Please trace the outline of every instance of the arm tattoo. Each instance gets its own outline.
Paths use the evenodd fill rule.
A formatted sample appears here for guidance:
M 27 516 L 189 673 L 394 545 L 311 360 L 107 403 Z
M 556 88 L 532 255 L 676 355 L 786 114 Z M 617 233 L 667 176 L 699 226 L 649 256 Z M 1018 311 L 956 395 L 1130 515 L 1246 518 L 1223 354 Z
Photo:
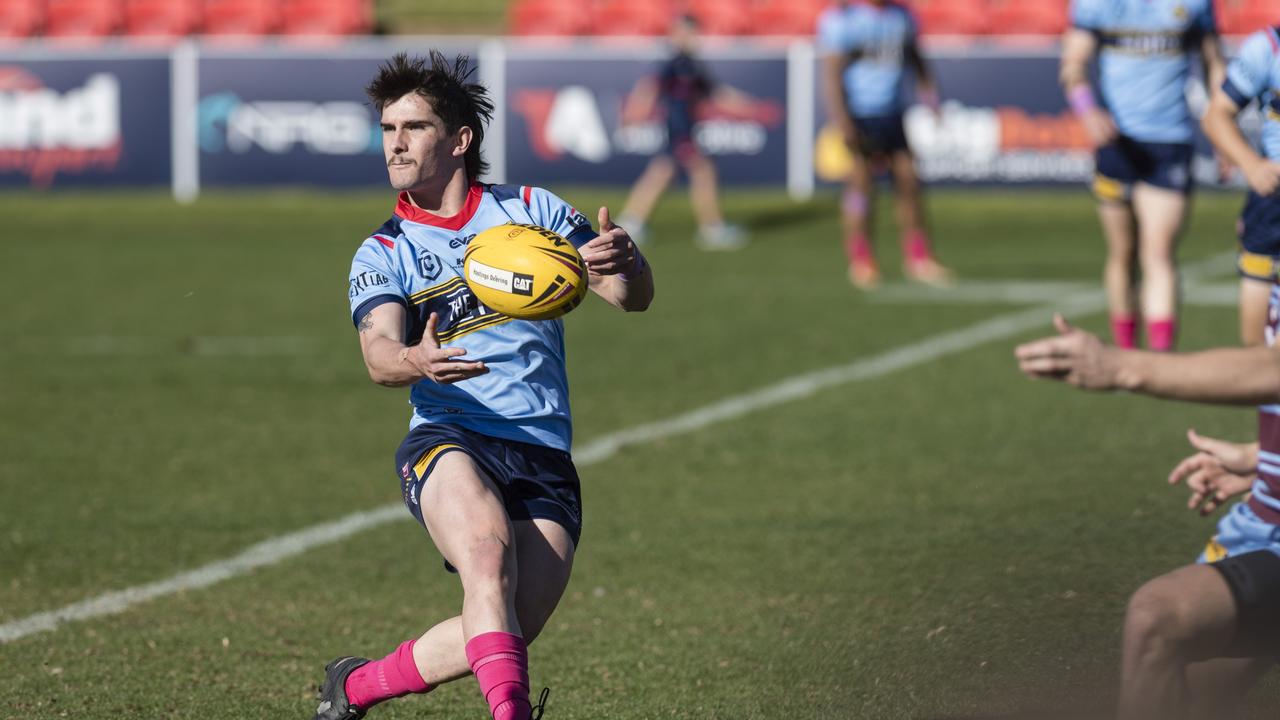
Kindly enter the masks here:
M 362 334 L 373 327 L 372 313 L 370 312 L 361 319 L 358 326 L 358 331 Z

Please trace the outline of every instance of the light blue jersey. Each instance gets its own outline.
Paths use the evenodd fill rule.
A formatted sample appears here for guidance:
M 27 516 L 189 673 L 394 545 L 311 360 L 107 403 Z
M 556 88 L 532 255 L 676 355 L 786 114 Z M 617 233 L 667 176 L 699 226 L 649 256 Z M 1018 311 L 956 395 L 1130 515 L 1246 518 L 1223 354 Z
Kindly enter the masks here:
M 572 441 L 562 321 L 558 320 L 530 321 L 512 319 L 480 304 L 462 278 L 463 256 L 468 243 L 482 230 L 508 222 L 535 224 L 559 233 L 578 247 L 597 236 L 586 218 L 562 200 L 544 189 L 516 186 L 475 184 L 470 188 L 464 208 L 457 216 L 444 218 L 419 210 L 402 193 L 392 218 L 360 245 L 351 266 L 349 297 L 353 320 L 357 323 L 376 306 L 394 301 L 408 309 L 407 345 L 420 341 L 431 312 L 438 314 L 437 335 L 442 347 L 465 347 L 467 360 L 484 361 L 490 372 L 453 384 L 438 384 L 425 378 L 411 388 L 410 401 L 414 408 L 410 428 L 426 423 L 450 423 L 490 436 L 568 451 Z
M 1095 33 L 1099 43 L 1099 74 L 1100 90 L 1121 134 L 1142 142 L 1163 143 L 1191 142 L 1194 122 L 1186 101 L 1185 88 L 1191 73 L 1191 61 L 1205 37 L 1217 33 L 1211 0 L 1072 0 L 1072 20 L 1074 27 Z
M 1280 159 L 1280 95 L 1276 94 L 1280 86 L 1280 39 L 1275 28 L 1268 28 L 1249 36 L 1229 65 L 1223 89 L 1242 110 L 1256 99 L 1259 103 L 1264 115 L 1261 139 L 1262 150 L 1267 159 Z
M 817 39 L 821 52 L 849 57 L 853 61 L 845 68 L 843 80 L 850 111 L 854 117 L 883 117 L 902 113 L 906 109 L 905 58 L 906 50 L 916 42 L 917 26 L 908 9 L 894 1 L 878 5 L 867 2 L 853 2 L 828 8 L 820 16 L 817 23 Z

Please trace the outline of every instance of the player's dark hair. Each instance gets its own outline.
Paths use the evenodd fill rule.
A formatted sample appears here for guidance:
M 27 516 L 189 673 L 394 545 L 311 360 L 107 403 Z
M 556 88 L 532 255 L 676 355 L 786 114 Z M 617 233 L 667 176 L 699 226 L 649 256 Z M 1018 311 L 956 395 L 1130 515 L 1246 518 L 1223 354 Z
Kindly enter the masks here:
M 469 81 L 474 72 L 469 56 L 459 55 L 451 62 L 440 52 L 432 49 L 427 57 L 409 57 L 407 53 L 398 53 L 380 66 L 377 74 L 364 90 L 379 114 L 386 106 L 411 93 L 417 93 L 429 102 L 433 110 L 443 121 L 448 132 L 454 133 L 464 126 L 471 128 L 474 137 L 464 157 L 468 180 L 474 182 L 490 168 L 481 155 L 484 127 L 493 118 L 494 106 L 485 87 Z

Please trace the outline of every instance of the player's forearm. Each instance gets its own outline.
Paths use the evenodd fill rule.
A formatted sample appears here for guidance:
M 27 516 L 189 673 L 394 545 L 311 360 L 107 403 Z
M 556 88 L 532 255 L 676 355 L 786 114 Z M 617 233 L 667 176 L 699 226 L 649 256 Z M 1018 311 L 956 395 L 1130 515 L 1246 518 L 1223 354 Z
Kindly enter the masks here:
M 1237 348 L 1221 348 L 1193 353 L 1164 353 L 1112 350 L 1114 354 L 1116 387 L 1167 399 L 1220 404 L 1251 405 L 1280 402 L 1280 353 L 1270 348 L 1257 346 Z
M 391 387 L 401 387 L 411 385 L 423 379 L 425 375 L 408 360 L 409 347 L 400 342 L 387 337 L 376 337 L 365 343 L 364 350 L 364 359 L 371 379 L 378 384 Z
M 1232 108 L 1215 101 L 1210 106 L 1203 117 L 1201 123 L 1204 132 L 1213 145 L 1221 154 L 1238 167 L 1245 168 L 1251 164 L 1264 161 L 1244 137 L 1239 128 Z
M 843 66 L 829 57 L 823 66 L 822 85 L 822 91 L 824 103 L 828 118 L 831 123 L 838 125 L 849 120 L 848 105 L 848 99 L 843 81 Z
M 640 312 L 646 310 L 652 302 L 655 291 L 651 267 L 645 262 L 640 270 L 629 278 L 624 278 L 621 274 L 603 277 L 604 286 L 598 294 L 612 305 L 628 312 Z

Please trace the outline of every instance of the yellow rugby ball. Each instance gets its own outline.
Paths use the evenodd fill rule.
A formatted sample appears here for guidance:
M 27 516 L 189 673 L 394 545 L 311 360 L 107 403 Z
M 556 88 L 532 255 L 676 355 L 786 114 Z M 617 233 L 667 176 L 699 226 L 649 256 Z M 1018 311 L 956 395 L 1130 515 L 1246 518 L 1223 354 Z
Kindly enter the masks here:
M 536 225 L 504 224 L 487 229 L 471 240 L 464 255 L 464 280 L 484 306 L 518 319 L 543 320 L 560 317 L 580 304 L 587 290 L 588 282 L 586 266 L 576 248 L 559 234 Z

